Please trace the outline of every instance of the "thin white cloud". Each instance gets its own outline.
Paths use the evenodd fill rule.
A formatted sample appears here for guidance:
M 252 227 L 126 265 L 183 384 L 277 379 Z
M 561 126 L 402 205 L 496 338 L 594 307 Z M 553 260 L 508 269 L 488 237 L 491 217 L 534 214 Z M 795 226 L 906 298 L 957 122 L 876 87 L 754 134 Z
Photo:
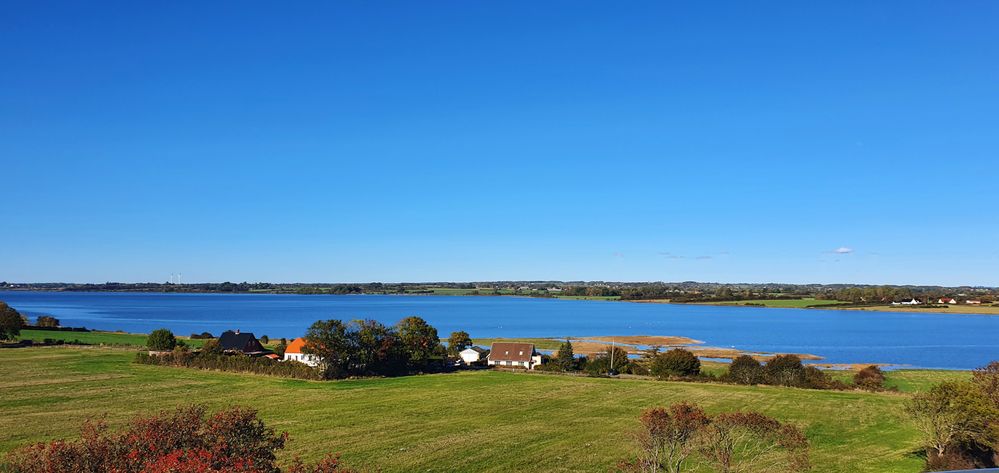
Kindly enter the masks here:
M 834 253 L 839 254 L 849 254 L 855 251 L 851 248 L 843 246 L 833 250 Z

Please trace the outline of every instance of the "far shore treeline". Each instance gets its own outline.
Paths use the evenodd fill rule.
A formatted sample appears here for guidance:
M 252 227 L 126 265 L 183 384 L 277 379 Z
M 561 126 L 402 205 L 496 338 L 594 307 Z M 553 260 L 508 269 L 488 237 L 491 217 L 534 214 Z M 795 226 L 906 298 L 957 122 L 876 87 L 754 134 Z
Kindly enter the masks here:
M 471 295 L 512 295 L 534 297 L 583 297 L 628 300 L 668 300 L 672 302 L 719 302 L 749 300 L 814 299 L 824 301 L 837 301 L 846 304 L 882 304 L 916 299 L 931 304 L 941 298 L 953 298 L 959 303 L 971 302 L 984 304 L 999 303 L 999 288 L 978 286 L 945 286 L 757 283 L 647 282 L 561 281 L 487 281 L 483 282 L 364 283 L 235 283 L 231 282 L 182 284 L 176 283 L 126 283 L 110 282 L 98 284 L 0 282 L 0 290 L 19 290 L 94 292 L 232 293 L 298 294 L 311 295 L 386 294 Z

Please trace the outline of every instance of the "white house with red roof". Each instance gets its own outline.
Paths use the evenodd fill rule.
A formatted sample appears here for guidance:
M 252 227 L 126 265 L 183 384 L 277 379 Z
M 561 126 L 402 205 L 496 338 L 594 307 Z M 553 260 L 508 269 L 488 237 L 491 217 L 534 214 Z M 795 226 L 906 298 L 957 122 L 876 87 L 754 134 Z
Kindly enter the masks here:
M 310 366 L 317 366 L 319 363 L 319 359 L 316 355 L 302 353 L 305 343 L 304 338 L 297 338 L 290 343 L 285 351 L 283 361 L 295 361 L 303 363 Z

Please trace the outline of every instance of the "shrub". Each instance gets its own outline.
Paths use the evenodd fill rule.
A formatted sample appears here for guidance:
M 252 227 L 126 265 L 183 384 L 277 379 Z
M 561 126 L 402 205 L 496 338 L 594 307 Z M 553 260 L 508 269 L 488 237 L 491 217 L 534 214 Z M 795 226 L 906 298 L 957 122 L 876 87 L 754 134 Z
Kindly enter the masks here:
M 619 347 L 608 347 L 605 351 L 600 353 L 588 360 L 584 368 L 587 373 L 592 376 L 601 376 L 610 373 L 619 373 L 625 371 L 630 362 L 626 351 Z
M 197 354 L 184 351 L 176 351 L 162 355 L 150 355 L 146 353 L 136 353 L 135 362 L 141 364 L 182 367 L 232 372 L 246 372 L 280 377 L 313 380 L 319 380 L 323 379 L 320 371 L 302 363 L 290 361 L 277 362 L 264 357 L 252 357 L 241 355 L 230 355 L 202 350 Z
M 676 348 L 655 356 L 652 361 L 650 368 L 651 374 L 660 378 L 677 377 L 689 377 L 698 375 L 700 371 L 700 360 L 690 351 L 680 348 Z
M 169 351 L 174 349 L 177 345 L 177 341 L 173 333 L 167 329 L 158 329 L 151 332 L 147 339 L 147 347 L 153 351 Z
M 46 315 L 41 316 L 37 317 L 36 326 L 41 327 L 51 328 L 58 327 L 61 325 L 59 320 L 54 317 Z
M 832 377 L 818 368 L 813 366 L 806 366 L 804 369 L 804 373 L 802 387 L 805 387 L 813 389 L 844 389 L 848 387 L 840 381 L 832 379 Z
M 257 339 L 262 344 L 268 344 L 270 340 L 268 336 L 267 335 L 263 335 Z
M 764 380 L 768 384 L 787 386 L 803 386 L 805 381 L 805 371 L 803 366 L 799 357 L 790 355 L 779 355 L 775 356 L 768 361 L 764 367 Z
M 204 406 L 190 406 L 145 417 L 135 417 L 121 432 L 113 432 L 100 422 L 85 422 L 81 430 L 81 439 L 34 444 L 11 452 L 6 459 L 11 471 L 22 473 L 118 472 L 123 473 L 281 473 L 274 454 L 285 447 L 288 433 L 278 433 L 265 425 L 253 409 L 234 407 L 207 416 Z M 312 466 L 296 461 L 287 471 L 295 473 L 325 473 L 343 470 L 335 456 Z
M 644 411 L 639 419 L 642 427 L 637 436 L 641 452 L 636 460 L 619 464 L 622 470 L 641 472 L 662 472 L 677 473 L 694 470 L 701 471 L 698 465 L 706 465 L 719 472 L 750 471 L 770 471 L 793 472 L 806 471 L 809 467 L 807 439 L 802 431 L 794 425 L 785 424 L 757 412 L 744 412 L 722 413 L 710 418 L 697 404 L 679 403 L 667 408 L 654 408 Z
M 878 366 L 872 365 L 861 370 L 855 374 L 853 380 L 855 385 L 860 388 L 871 391 L 876 391 L 883 390 L 884 388 L 885 377 L 881 369 Z
M 763 375 L 763 368 L 760 362 L 751 356 L 745 355 L 741 355 L 734 359 L 730 365 L 728 370 L 727 379 L 738 384 L 753 385 L 761 382 Z

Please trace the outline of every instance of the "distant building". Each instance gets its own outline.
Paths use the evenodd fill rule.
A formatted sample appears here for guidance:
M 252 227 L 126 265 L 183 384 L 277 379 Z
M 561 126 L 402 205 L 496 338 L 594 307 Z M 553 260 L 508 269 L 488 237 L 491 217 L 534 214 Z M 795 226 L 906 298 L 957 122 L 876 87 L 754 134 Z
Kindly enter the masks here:
M 305 342 L 304 338 L 297 338 L 285 349 L 284 361 L 297 361 L 312 366 L 317 366 L 319 363 L 319 359 L 316 355 L 302 353 L 302 349 L 305 347 Z
M 218 339 L 219 347 L 223 352 L 234 353 L 239 353 L 249 355 L 262 355 L 267 353 L 267 351 L 252 333 L 242 333 L 238 330 L 233 331 L 224 331 Z
M 534 369 L 537 365 L 541 364 L 541 356 L 537 354 L 533 344 L 527 343 L 498 342 L 492 344 L 488 357 L 488 365 L 493 366 L 499 366 L 522 367 L 528 369 Z
M 922 303 L 914 298 L 909 301 L 897 302 L 893 302 L 892 305 L 919 305 Z
M 981 305 L 982 303 L 982 301 L 978 300 L 968 300 L 967 299 L 966 304 L 973 305 Z
M 470 365 L 479 362 L 484 359 L 489 352 L 490 351 L 476 346 L 472 346 L 461 351 L 459 355 L 465 365 Z
M 958 303 L 955 299 L 951 298 L 945 298 L 947 297 L 938 299 L 938 303 L 941 304 L 956 304 Z

